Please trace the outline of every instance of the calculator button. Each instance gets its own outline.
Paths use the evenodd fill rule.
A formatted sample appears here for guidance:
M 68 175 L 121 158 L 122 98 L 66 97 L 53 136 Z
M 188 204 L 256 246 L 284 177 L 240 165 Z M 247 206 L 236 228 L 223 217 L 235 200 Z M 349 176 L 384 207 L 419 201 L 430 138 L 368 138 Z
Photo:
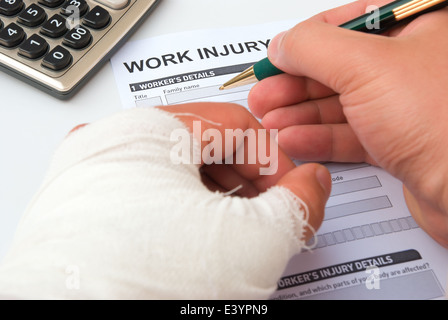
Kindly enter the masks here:
M 68 30 L 68 29 L 66 25 L 66 19 L 60 15 L 56 14 L 53 16 L 45 22 L 41 29 L 41 33 L 46 36 L 53 38 L 57 38 L 63 36 Z
M 100 29 L 108 25 L 108 24 L 111 19 L 111 17 L 108 11 L 103 8 L 99 6 L 96 6 L 84 17 L 83 21 L 84 25 L 94 29 Z
M 72 48 L 77 49 L 81 49 L 87 47 L 90 43 L 92 39 L 91 33 L 85 28 L 81 26 L 77 26 L 71 30 L 64 36 L 63 40 L 63 44 Z
M 24 6 L 23 0 L 0 0 L 0 14 L 2 14 L 6 16 L 10 16 L 15 15 L 21 11 Z
M 44 55 L 47 51 L 49 46 L 47 42 L 43 38 L 36 34 L 34 34 L 28 38 L 19 48 L 19 54 L 26 57 L 30 59 L 35 59 L 39 58 Z
M 51 8 L 54 8 L 59 6 L 63 4 L 65 0 L 39 0 L 38 2 L 41 4 Z
M 45 56 L 42 62 L 42 66 L 43 66 L 50 69 L 55 71 L 59 71 L 67 67 L 72 61 L 72 57 L 68 50 L 59 45 L 58 45 L 51 51 Z
M 88 11 L 89 7 L 86 1 L 84 0 L 67 0 L 64 4 L 61 10 L 61 14 L 68 16 L 72 15 L 76 11 L 71 7 L 77 7 L 79 11 L 79 16 L 82 16 Z
M 44 22 L 46 18 L 46 14 L 44 9 L 43 9 L 39 6 L 35 4 L 32 4 L 27 8 L 20 14 L 18 18 L 18 22 L 29 27 L 34 27 L 39 25 Z
M 0 31 L 0 45 L 10 48 L 18 45 L 24 40 L 26 36 L 24 30 L 20 27 L 14 23 L 10 24 Z

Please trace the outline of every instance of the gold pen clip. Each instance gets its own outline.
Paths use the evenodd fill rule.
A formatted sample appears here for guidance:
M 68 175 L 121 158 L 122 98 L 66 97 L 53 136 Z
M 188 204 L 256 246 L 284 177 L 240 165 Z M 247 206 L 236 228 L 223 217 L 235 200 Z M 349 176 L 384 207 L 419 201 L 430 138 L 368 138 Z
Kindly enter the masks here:
M 397 21 L 403 20 L 404 19 L 417 13 L 432 7 L 436 5 L 447 1 L 445 0 L 413 0 L 406 4 L 396 8 L 393 11 L 395 17 Z

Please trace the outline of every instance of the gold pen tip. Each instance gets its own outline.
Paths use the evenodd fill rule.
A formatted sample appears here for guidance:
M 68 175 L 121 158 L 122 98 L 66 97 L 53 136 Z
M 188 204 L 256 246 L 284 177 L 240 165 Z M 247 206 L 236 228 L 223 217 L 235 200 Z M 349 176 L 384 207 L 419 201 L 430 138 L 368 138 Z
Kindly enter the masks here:
M 220 90 L 224 90 L 233 88 L 253 83 L 257 82 L 258 80 L 255 75 L 253 67 L 250 67 L 238 75 L 228 81 L 222 85 L 219 89 Z

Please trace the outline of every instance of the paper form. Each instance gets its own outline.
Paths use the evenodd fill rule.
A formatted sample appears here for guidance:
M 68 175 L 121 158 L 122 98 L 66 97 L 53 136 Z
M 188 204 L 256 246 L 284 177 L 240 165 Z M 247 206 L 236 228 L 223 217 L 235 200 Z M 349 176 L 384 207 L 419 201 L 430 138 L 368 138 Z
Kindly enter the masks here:
M 197 31 L 193 33 L 187 33 L 175 34 L 132 42 L 124 46 L 111 60 L 120 95 L 124 108 L 173 104 L 195 101 L 216 101 L 235 102 L 248 106 L 246 101 L 250 86 L 242 87 L 219 92 L 219 87 L 232 76 L 244 70 L 266 56 L 267 47 L 271 38 L 277 34 L 276 30 L 284 30 L 294 25 L 293 20 L 259 26 L 252 26 L 242 29 L 238 28 Z
M 419 227 L 411 216 L 404 201 L 401 183 L 382 170 L 367 164 L 343 164 L 327 163 L 327 167 L 331 173 L 333 181 L 332 193 L 326 207 L 324 222 L 316 234 L 312 251 L 305 251 L 291 259 L 271 299 L 441 299 L 445 297 L 448 269 L 448 251 L 437 244 Z M 251 86 L 219 91 L 222 84 L 257 61 L 265 57 L 269 40 L 278 33 L 293 26 L 299 20 L 236 28 L 198 31 L 165 36 L 127 43 L 111 60 L 120 95 L 124 108 L 145 107 L 203 101 L 234 102 L 247 107 L 247 96 Z

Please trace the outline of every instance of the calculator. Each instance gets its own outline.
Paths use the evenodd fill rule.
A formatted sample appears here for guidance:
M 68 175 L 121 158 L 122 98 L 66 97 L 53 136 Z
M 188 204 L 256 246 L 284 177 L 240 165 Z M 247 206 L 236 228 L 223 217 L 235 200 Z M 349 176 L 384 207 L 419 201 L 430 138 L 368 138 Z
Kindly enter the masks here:
M 60 99 L 66 99 L 72 97 L 78 90 L 111 56 L 156 6 L 160 0 L 0 0 L 0 69 Z

